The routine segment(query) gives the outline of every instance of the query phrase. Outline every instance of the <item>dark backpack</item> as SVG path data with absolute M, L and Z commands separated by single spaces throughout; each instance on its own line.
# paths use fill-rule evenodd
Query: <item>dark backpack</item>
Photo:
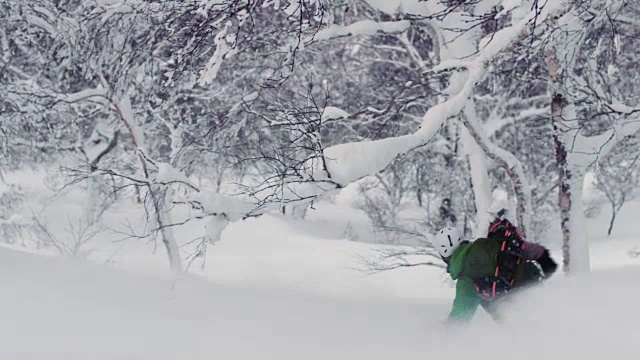
M 493 301 L 506 295 L 513 288 L 518 267 L 522 261 L 523 253 L 525 245 L 522 236 L 514 225 L 506 219 L 502 219 L 498 218 L 491 224 L 489 229 L 488 238 L 500 242 L 500 249 L 496 255 L 496 265 L 495 272 L 491 275 L 477 277 L 473 279 L 474 286 L 484 300 L 489 301 Z

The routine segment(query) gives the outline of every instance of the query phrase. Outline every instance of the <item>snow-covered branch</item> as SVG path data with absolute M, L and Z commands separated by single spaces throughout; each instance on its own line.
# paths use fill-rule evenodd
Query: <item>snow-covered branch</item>
M 342 37 L 364 35 L 387 34 L 401 33 L 407 30 L 411 25 L 410 21 L 406 20 L 381 22 L 370 20 L 362 20 L 346 26 L 338 25 L 332 25 L 326 28 L 320 30 L 313 36 L 312 41 L 325 41 Z
M 502 12 L 493 0 L 463 4 L 411 1 L 415 7 L 400 9 L 392 1 L 354 2 L 347 7 L 320 0 L 289 1 L 282 9 L 277 2 L 228 1 L 176 2 L 170 7 L 138 1 L 61 2 L 42 17 L 51 27 L 32 18 L 23 19 L 22 7 L 6 1 L 11 16 L 0 15 L 1 76 L 8 86 L 0 88 L 0 117 L 1 153 L 24 151 L 23 139 L 33 139 L 35 147 L 53 144 L 29 155 L 38 161 L 50 161 L 50 156 L 66 156 L 63 149 L 85 152 L 65 173 L 77 182 L 94 180 L 95 202 L 131 192 L 149 217 L 145 237 L 163 241 L 174 269 L 181 268 L 180 240 L 171 231 L 194 219 L 201 220 L 207 231 L 197 241 L 214 243 L 230 222 L 303 205 L 373 174 L 380 178 L 375 187 L 389 193 L 403 186 L 404 199 L 428 214 L 428 229 L 437 227 L 432 204 L 448 201 L 448 211 L 464 213 L 465 224 L 481 234 L 491 196 L 488 157 L 508 171 L 524 213 L 532 211 L 523 166 L 517 161 L 538 156 L 519 157 L 533 141 L 493 136 L 507 125 L 546 114 L 538 98 L 545 88 L 501 81 L 508 70 L 495 65 L 510 62 L 525 80 L 538 75 L 538 63 L 520 52 L 523 39 L 551 30 L 542 23 L 567 11 L 572 1 L 550 1 L 530 11 L 529 4 L 516 1 L 504 2 Z M 601 147 L 584 150 L 604 154 L 613 137 L 630 133 L 638 109 L 619 105 L 606 93 L 598 107 L 618 121 L 614 132 L 598 132 Z M 171 219 L 172 206 L 190 206 L 186 218 Z M 537 185 L 539 167 L 526 163 L 528 174 Z M 60 26 L 61 13 L 69 17 L 70 25 Z M 519 219 L 524 227 L 529 227 L 528 219 Z M 483 94 L 492 94 L 474 103 Z
M 425 266 L 432 266 L 442 268 L 447 266 L 441 261 L 439 255 L 432 248 L 422 246 L 420 247 L 384 247 L 376 250 L 373 256 L 368 256 L 360 255 L 359 259 L 366 272 L 372 274 L 392 270 L 410 267 Z
M 315 181 L 330 180 L 339 186 L 343 187 L 363 177 L 377 173 L 385 169 L 394 159 L 430 142 L 446 120 L 457 115 L 463 110 L 475 87 L 483 77 L 490 62 L 502 51 L 512 46 L 521 40 L 530 31 L 529 22 L 537 16 L 537 22 L 543 21 L 550 15 L 558 16 L 562 12 L 568 11 L 568 6 L 561 2 L 546 5 L 540 12 L 534 11 L 513 26 L 507 27 L 499 31 L 494 35 L 493 40 L 481 49 L 477 57 L 470 61 L 451 63 L 459 65 L 463 63 L 467 71 L 467 77 L 461 91 L 448 100 L 429 109 L 423 118 L 421 127 L 414 134 L 371 141 L 347 143 L 336 145 L 323 150 L 324 162 L 314 160 L 306 167 L 306 176 Z M 290 185 L 290 193 L 305 199 L 311 199 L 335 188 L 326 183 L 304 182 Z M 510 164 L 509 168 L 513 168 L 516 164 Z M 448 64 L 445 68 L 452 67 Z M 326 163 L 326 169 L 322 168 Z
M 464 70 L 474 65 L 473 61 L 458 59 L 448 59 L 430 69 L 426 70 L 424 73 L 428 75 L 451 71 L 456 70 Z
M 493 137 L 503 129 L 508 126 L 516 124 L 525 121 L 540 118 L 549 117 L 549 108 L 532 108 L 521 111 L 517 116 L 500 118 L 490 118 L 484 126 L 485 130 L 484 133 L 489 137 Z
M 640 107 L 633 107 L 620 103 L 608 103 L 603 105 L 606 107 L 610 109 L 614 112 L 620 115 L 628 116 L 633 114 L 640 113 Z
M 108 93 L 107 89 L 102 88 L 98 87 L 98 88 L 87 89 L 75 93 L 67 94 L 59 94 L 54 98 L 58 101 L 69 103 L 73 103 L 77 102 L 91 98 L 102 98 L 105 100 Z
M 531 213 L 532 205 L 530 187 L 528 180 L 521 162 L 511 153 L 493 144 L 486 135 L 474 114 L 467 111 L 463 117 L 463 123 L 477 143 L 488 157 L 504 168 L 512 179 L 515 194 L 518 200 L 518 225 L 526 237 L 526 231 L 531 228 Z M 469 106 L 473 106 L 471 100 Z

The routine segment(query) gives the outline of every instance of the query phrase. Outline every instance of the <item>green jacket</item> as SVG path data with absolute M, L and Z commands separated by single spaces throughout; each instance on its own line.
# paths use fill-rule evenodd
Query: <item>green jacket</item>
M 448 272 L 453 280 L 457 280 L 456 289 L 456 294 L 451 312 L 449 317 L 453 320 L 470 320 L 474 315 L 479 305 L 484 301 L 474 287 L 473 282 L 473 278 L 486 275 L 493 275 L 496 265 L 496 255 L 500 249 L 500 243 L 492 239 L 482 238 L 470 243 L 463 243 L 456 249 L 451 257 L 448 268 Z M 523 279 L 525 266 L 520 266 L 516 272 L 516 285 Z

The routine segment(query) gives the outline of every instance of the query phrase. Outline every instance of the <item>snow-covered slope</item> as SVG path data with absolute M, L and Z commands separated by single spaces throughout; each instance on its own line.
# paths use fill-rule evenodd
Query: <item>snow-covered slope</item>
M 561 274 L 540 291 L 532 292 L 526 302 L 515 302 L 505 323 L 498 327 L 481 311 L 471 325 L 462 329 L 443 327 L 454 293 L 441 269 L 416 267 L 366 277 L 356 257 L 374 254 L 381 247 L 342 239 L 347 223 L 367 228 L 366 219 L 339 201 L 309 212 L 306 221 L 271 215 L 236 223 L 227 228 L 220 241 L 208 249 L 204 271 L 197 261 L 190 270 L 202 276 L 175 281 L 167 274 L 167 259 L 162 247 L 133 239 L 119 243 L 120 234 L 106 231 L 86 245 L 88 262 L 106 263 L 138 274 L 0 249 L 0 359 L 215 359 L 369 359 L 429 358 L 440 359 L 494 359 L 509 354 L 519 359 L 541 359 L 574 358 L 597 359 L 636 358 L 640 353 L 640 312 L 636 306 L 640 293 L 640 259 L 628 257 L 628 251 L 640 245 L 634 221 L 636 206 L 624 207 L 615 236 L 625 239 L 595 241 L 591 248 L 595 273 L 583 278 L 565 279 Z M 40 214 L 63 240 L 68 217 L 82 216 L 84 198 L 73 191 Z M 121 203 L 105 214 L 105 223 L 111 228 L 136 223 L 143 214 L 131 204 Z M 190 223 L 175 232 L 184 244 L 203 233 L 199 223 Z M 10 246 L 25 251 L 40 251 L 21 240 Z M 44 199 L 29 196 L 34 206 L 46 202 L 45 192 L 32 190 Z M 589 224 L 601 232 L 607 214 Z M 26 187 L 31 176 L 21 183 Z M 557 258 L 560 249 L 552 249 Z
M 396 359 L 401 358 L 494 359 L 502 354 L 514 354 L 519 359 L 556 359 L 561 357 L 599 359 L 634 358 L 640 354 L 639 312 L 637 308 L 639 268 L 594 273 L 587 278 L 559 279 L 532 295 L 528 301 L 514 304 L 507 323 L 497 326 L 485 317 L 479 317 L 467 328 L 446 328 L 440 325 L 450 305 L 442 301 L 418 303 L 399 300 L 341 300 L 296 294 L 287 291 L 223 286 L 192 278 L 177 280 L 138 276 L 111 269 L 5 250 L 0 250 L 0 287 L 2 291 L 0 311 L 0 359 L 213 359 Z
M 60 259 L 45 258 L 4 249 L 0 251 L 0 287 L 2 291 L 0 311 L 0 359 L 250 359 L 383 359 L 402 354 L 417 356 L 426 326 L 431 321 L 424 307 L 405 303 L 344 301 L 310 297 L 265 289 L 237 288 L 215 285 L 199 279 L 172 280 L 131 275 L 111 269 L 68 262 Z

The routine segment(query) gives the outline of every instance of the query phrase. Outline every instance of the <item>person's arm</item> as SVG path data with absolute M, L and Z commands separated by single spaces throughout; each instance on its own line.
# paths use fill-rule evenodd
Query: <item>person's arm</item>
M 533 243 L 525 241 L 524 256 L 526 260 L 531 260 L 535 261 L 539 264 L 543 271 L 546 277 L 550 276 L 556 271 L 557 267 L 556 263 L 550 256 L 549 250 L 540 245 Z
M 456 321 L 467 321 L 473 318 L 477 309 L 481 302 L 481 299 L 474 287 L 472 279 L 465 277 L 463 277 L 457 280 L 456 289 L 456 295 L 454 300 L 452 309 L 449 316 L 449 320 Z
M 542 269 L 546 278 L 550 277 L 557 269 L 557 264 L 551 257 L 549 252 L 546 248 L 542 256 L 537 259 L 536 261 L 540 266 Z
M 540 258 L 544 253 L 546 249 L 542 246 L 538 244 L 526 241 L 524 241 L 525 246 L 524 249 L 524 256 L 525 260 L 532 260 L 534 261 Z

